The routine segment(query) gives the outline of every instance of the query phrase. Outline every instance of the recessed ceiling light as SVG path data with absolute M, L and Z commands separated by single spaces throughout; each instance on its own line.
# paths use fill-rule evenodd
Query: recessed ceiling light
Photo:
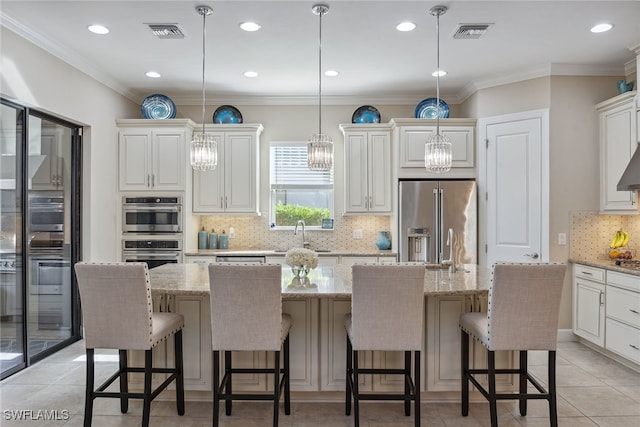
M 329 70 L 325 71 L 324 75 L 328 77 L 335 77 L 339 75 L 339 72 L 335 70 Z
M 612 29 L 614 25 L 607 23 L 602 23 L 594 26 L 589 30 L 593 33 L 599 33 L 606 32 Z
M 86 28 L 93 33 L 102 35 L 107 34 L 109 33 L 109 29 L 105 26 L 99 25 L 95 24 L 97 25 L 90 25 Z
M 396 27 L 397 30 L 402 32 L 406 32 L 414 30 L 416 28 L 416 24 L 412 22 L 403 22 L 399 24 Z
M 258 31 L 261 27 L 262 26 L 254 22 L 244 22 L 240 24 L 240 28 L 245 31 L 251 32 Z
M 447 75 L 447 72 L 444 70 L 437 70 L 432 73 L 432 76 L 437 77 L 439 76 L 440 77 Z
M 160 78 L 161 76 L 161 74 L 155 71 L 149 71 L 145 73 L 146 76 L 152 78 Z
M 249 77 L 251 78 L 256 77 L 258 76 L 258 72 L 254 71 L 247 71 L 243 72 L 243 74 L 245 77 Z

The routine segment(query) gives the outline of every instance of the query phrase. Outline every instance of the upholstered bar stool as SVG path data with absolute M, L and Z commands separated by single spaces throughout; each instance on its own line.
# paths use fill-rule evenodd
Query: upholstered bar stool
M 556 359 L 557 333 L 560 301 L 566 268 L 564 264 L 494 264 L 487 313 L 465 313 L 460 316 L 461 339 L 462 401 L 462 415 L 467 417 L 469 409 L 469 381 L 473 384 L 489 402 L 491 426 L 497 427 L 497 401 L 507 399 L 519 400 L 519 409 L 522 416 L 526 416 L 528 399 L 545 399 L 549 402 L 550 426 L 557 427 L 556 386 Z M 527 350 L 546 350 L 548 354 L 548 392 L 527 372 Z M 487 350 L 487 369 L 470 369 L 469 364 L 469 336 L 479 341 Z M 495 354 L 496 350 L 519 351 L 519 369 L 495 369 Z M 519 393 L 497 393 L 496 388 L 496 374 L 519 374 Z M 480 384 L 474 375 L 487 375 L 488 390 Z M 531 383 L 537 392 L 527 393 L 527 383 Z
M 75 268 L 81 301 L 86 350 L 86 385 L 84 427 L 91 426 L 94 399 L 101 397 L 120 398 L 122 414 L 128 412 L 128 398 L 143 399 L 143 415 L 142 426 L 147 427 L 149 423 L 151 401 L 161 393 L 170 383 L 175 381 L 177 409 L 178 415 L 183 415 L 185 410 L 182 343 L 183 316 L 175 313 L 153 313 L 148 270 L 146 263 L 82 263 L 76 263 Z M 119 349 L 119 370 L 94 391 L 94 352 L 96 348 Z M 174 335 L 175 368 L 153 368 L 153 347 Z M 132 372 L 144 372 L 144 393 L 133 393 L 128 390 L 128 375 Z M 144 367 L 129 367 L 127 363 L 127 350 L 144 350 L 145 356 Z M 154 373 L 169 374 L 159 386 L 152 390 L 152 377 Z M 120 386 L 120 392 L 110 392 L 104 391 L 118 378 Z
M 359 427 L 359 401 L 364 400 L 398 400 L 404 402 L 404 411 L 406 416 L 410 415 L 411 400 L 414 402 L 415 426 L 420 426 L 420 355 L 423 337 L 424 285 L 425 267 L 421 264 L 357 264 L 352 266 L 352 312 L 345 316 L 344 325 L 347 333 L 346 402 L 345 415 L 351 414 L 351 400 L 353 396 L 354 426 Z M 404 393 L 359 393 L 359 376 L 363 374 L 389 374 L 402 375 L 404 379 Z M 358 363 L 358 352 L 367 350 L 388 351 L 404 351 L 404 369 L 379 368 L 359 368 Z M 414 362 L 413 377 L 411 370 L 411 354 L 412 350 Z
M 279 401 L 284 389 L 284 408 L 286 416 L 290 414 L 289 335 L 291 325 L 291 316 L 282 313 L 281 284 L 282 266 L 267 264 L 235 264 L 209 264 L 213 363 L 213 426 L 219 426 L 219 402 L 225 400 L 226 415 L 232 415 L 232 400 L 273 400 L 273 427 L 278 426 Z M 232 393 L 232 377 L 237 374 L 256 374 L 254 373 L 273 374 L 273 393 Z M 232 368 L 232 351 L 274 351 L 273 368 Z M 220 379 L 220 351 L 224 351 L 224 376 Z M 280 368 L 280 354 L 281 348 L 283 353 L 283 368 Z

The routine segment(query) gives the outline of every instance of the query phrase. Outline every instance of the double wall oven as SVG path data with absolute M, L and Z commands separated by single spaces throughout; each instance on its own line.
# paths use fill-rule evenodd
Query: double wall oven
M 122 246 L 122 260 L 126 262 L 146 262 L 150 269 L 167 263 L 182 263 L 183 246 L 182 229 L 183 219 L 182 198 L 178 196 L 173 197 L 161 196 L 124 196 L 122 200 L 122 229 L 123 233 Z

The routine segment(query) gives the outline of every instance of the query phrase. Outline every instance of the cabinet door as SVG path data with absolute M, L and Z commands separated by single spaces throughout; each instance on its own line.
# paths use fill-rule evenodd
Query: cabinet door
M 319 391 L 318 374 L 318 357 L 319 327 L 318 323 L 319 299 L 307 299 L 283 300 L 282 312 L 292 316 L 292 327 L 290 331 L 290 381 L 292 391 Z
M 460 335 L 459 320 L 460 314 L 465 313 L 465 297 L 457 296 L 444 296 L 427 298 L 426 311 L 427 339 L 425 359 L 426 365 L 426 391 L 452 391 L 460 389 Z
M 386 132 L 374 133 L 369 133 L 368 154 L 368 177 L 369 211 L 379 213 L 390 213 L 392 209 L 391 204 L 391 152 L 390 135 Z
M 604 285 L 575 277 L 574 282 L 574 333 L 579 336 L 601 346 L 604 346 L 604 324 L 605 318 L 604 313 L 604 300 L 605 290 Z
M 59 164 L 61 159 L 59 159 L 59 137 L 54 133 L 50 134 L 46 134 L 47 129 L 43 129 L 43 132 L 38 143 L 40 147 L 40 155 L 45 156 L 37 171 L 31 178 L 31 189 L 36 190 L 50 190 L 57 189 L 62 182 L 58 176 Z
M 184 179 L 186 163 L 185 158 L 185 131 L 181 130 L 153 131 L 152 162 L 152 172 L 151 185 L 154 190 L 184 190 Z
M 133 129 L 131 130 L 121 130 L 119 137 L 119 186 L 121 191 L 134 190 L 148 190 L 151 186 L 151 152 L 152 136 L 150 130 Z
M 345 155 L 344 161 L 345 181 L 345 204 L 344 206 L 345 212 L 368 212 L 370 196 L 368 185 L 367 132 L 361 132 L 359 133 L 351 133 L 346 136 L 344 149 Z
M 427 126 L 407 126 L 402 128 L 400 132 L 400 151 L 399 168 L 424 168 L 424 157 L 425 143 L 430 136 L 435 133 L 435 126 L 431 125 Z M 450 138 L 452 145 L 452 167 L 457 168 L 474 167 L 474 126 L 454 126 L 440 125 L 440 133 Z
M 629 99 L 625 104 L 600 112 L 600 142 L 601 146 L 600 201 L 602 211 L 636 211 L 636 193 L 628 191 L 617 191 L 617 184 L 637 146 L 636 135 L 636 113 L 634 108 L 633 99 Z
M 225 181 L 224 208 L 225 212 L 242 213 L 255 213 L 258 211 L 257 199 L 258 192 L 257 177 L 258 170 L 257 151 L 257 144 L 255 136 L 250 133 L 244 133 L 232 134 L 228 133 L 226 136 L 225 147 L 224 177 Z
M 218 165 L 215 170 L 203 171 L 193 171 L 193 212 L 199 213 L 208 212 L 220 212 L 224 211 L 224 199 L 223 201 L 224 187 L 223 175 L 224 167 L 224 134 L 220 133 L 213 133 L 209 132 L 217 142 L 218 154 Z

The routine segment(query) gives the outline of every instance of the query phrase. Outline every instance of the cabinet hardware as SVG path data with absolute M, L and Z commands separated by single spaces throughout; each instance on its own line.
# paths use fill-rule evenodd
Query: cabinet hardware
M 600 305 L 604 305 L 604 298 L 603 300 L 604 293 L 605 292 L 601 291 L 599 293 L 599 299 Z
M 147 174 L 147 187 L 150 187 L 150 174 Z
M 523 255 L 529 257 L 533 259 L 537 259 L 539 256 L 539 254 L 535 252 L 530 254 L 525 254 Z
M 640 350 L 640 348 L 638 346 L 631 344 L 629 344 L 630 347 L 636 350 Z
M 638 310 L 633 309 L 629 309 L 629 311 L 635 314 L 640 314 L 640 312 L 636 311 Z
M 581 275 L 582 274 L 590 276 L 593 276 L 593 273 L 586 271 L 581 271 Z
M 154 187 L 155 187 L 155 174 L 153 174 L 151 175 L 152 179 L 152 183 L 151 186 Z

